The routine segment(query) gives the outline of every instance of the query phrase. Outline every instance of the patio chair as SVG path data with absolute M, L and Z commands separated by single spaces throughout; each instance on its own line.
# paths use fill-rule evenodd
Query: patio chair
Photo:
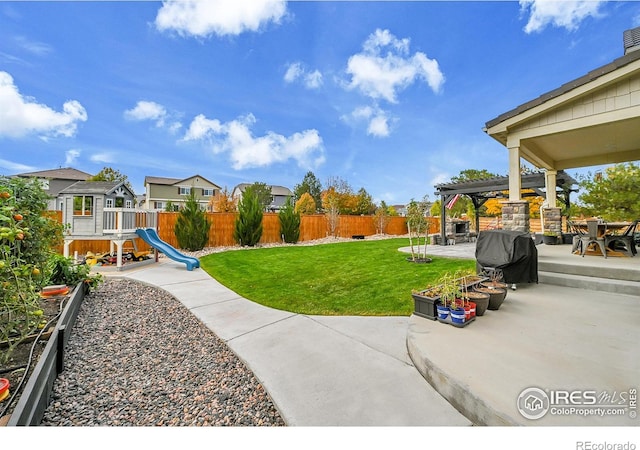
M 581 256 L 584 257 L 586 251 L 590 245 L 595 244 L 599 247 L 605 259 L 607 258 L 605 241 L 604 237 L 598 237 L 598 221 L 594 220 L 588 220 L 587 223 L 587 234 L 580 237 L 581 252 Z M 606 233 L 606 227 L 605 229 L 605 235 Z
M 572 239 L 572 248 L 571 253 L 574 253 L 579 250 L 582 254 L 582 237 L 586 237 L 586 235 L 581 228 L 577 226 L 573 221 L 567 220 L 567 226 L 569 231 L 574 235 Z
M 621 250 L 631 257 L 638 253 L 635 246 L 635 231 L 640 221 L 637 219 L 629 225 L 622 235 L 614 235 L 606 234 L 604 237 L 605 246 L 613 250 Z

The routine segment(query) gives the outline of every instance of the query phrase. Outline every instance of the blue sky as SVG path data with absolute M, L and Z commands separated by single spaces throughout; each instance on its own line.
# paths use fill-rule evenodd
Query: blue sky
M 341 177 L 356 190 L 363 186 L 376 200 L 398 205 L 428 195 L 433 201 L 434 184 L 445 182 L 465 168 L 483 169 L 507 175 L 507 150 L 482 131 L 486 122 L 509 110 L 623 55 L 622 32 L 640 24 L 640 2 L 540 1 L 283 2 L 275 0 L 223 0 L 204 2 L 0 2 L 0 173 L 5 175 L 70 166 L 94 174 L 107 165 L 127 174 L 137 194 L 142 194 L 144 176 L 188 177 L 199 174 L 222 187 L 257 181 L 294 188 L 310 169 L 323 184 L 330 177 Z

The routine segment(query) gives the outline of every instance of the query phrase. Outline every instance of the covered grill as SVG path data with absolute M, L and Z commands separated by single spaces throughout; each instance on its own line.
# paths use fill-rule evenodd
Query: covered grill
M 496 270 L 502 272 L 504 282 L 509 284 L 538 282 L 538 270 L 537 249 L 534 242 L 529 233 L 514 231 L 496 230 L 480 231 L 477 238 L 476 249 L 476 263 L 478 273 Z

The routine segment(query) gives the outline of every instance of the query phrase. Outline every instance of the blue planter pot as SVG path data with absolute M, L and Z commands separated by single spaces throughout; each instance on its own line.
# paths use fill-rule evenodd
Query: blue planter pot
M 447 319 L 450 313 L 450 308 L 438 304 L 437 306 L 436 304 L 438 317 L 440 319 Z M 463 313 L 464 315 L 464 310 Z
M 463 324 L 465 321 L 465 312 L 464 308 L 459 308 L 455 309 L 451 309 L 450 311 L 452 323 Z

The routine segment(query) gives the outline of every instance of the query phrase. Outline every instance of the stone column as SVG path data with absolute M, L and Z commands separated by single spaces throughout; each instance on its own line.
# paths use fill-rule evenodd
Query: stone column
M 542 212 L 543 216 L 543 225 L 544 227 L 543 232 L 551 232 L 556 233 L 559 237 L 562 232 L 562 223 L 561 208 L 556 207 L 554 208 L 543 208 Z
M 525 201 L 508 201 L 502 203 L 502 226 L 504 230 L 526 232 L 530 232 L 530 226 L 529 203 Z

